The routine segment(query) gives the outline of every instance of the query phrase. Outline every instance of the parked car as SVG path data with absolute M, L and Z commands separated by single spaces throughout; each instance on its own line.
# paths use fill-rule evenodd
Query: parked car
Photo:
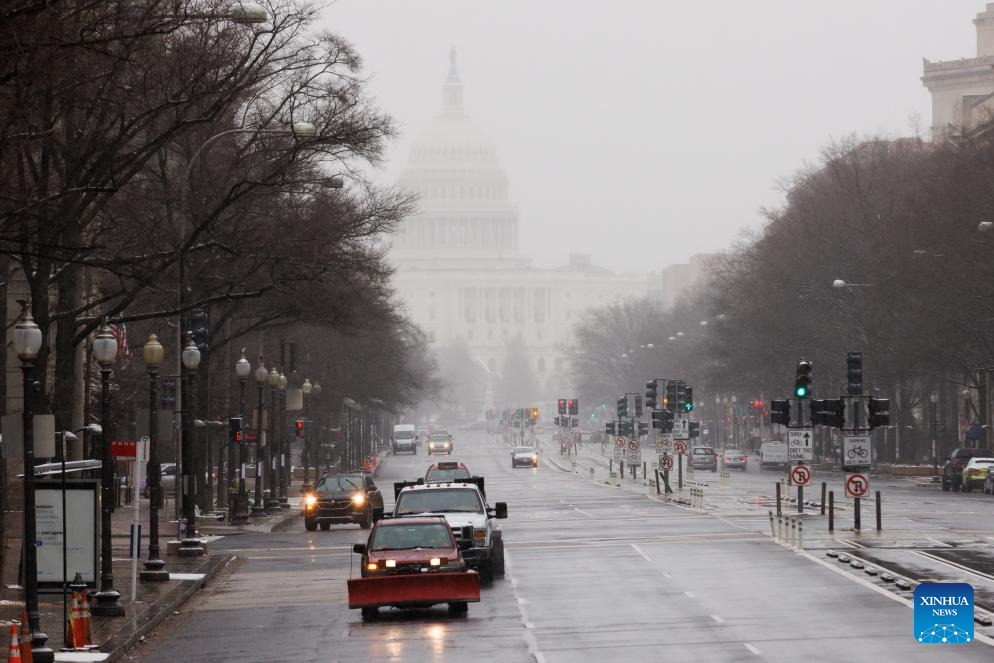
M 990 457 L 994 456 L 987 450 L 975 448 L 956 448 L 951 452 L 944 465 L 942 476 L 942 490 L 946 492 L 951 490 L 956 491 L 960 490 L 962 486 L 963 471 L 970 459 L 981 454 L 986 457 Z
M 709 469 L 714 472 L 717 472 L 718 466 L 718 455 L 715 449 L 711 447 L 692 447 L 688 462 L 689 466 L 693 469 Z
M 742 470 L 743 472 L 747 470 L 748 460 L 748 455 L 745 450 L 737 449 L 725 449 L 721 457 L 722 465 L 722 469 L 729 469 L 733 468 Z
M 973 489 L 983 489 L 988 475 L 991 469 L 994 468 L 994 457 L 987 457 L 975 456 L 969 460 L 963 470 L 962 483 L 962 492 L 969 492 Z

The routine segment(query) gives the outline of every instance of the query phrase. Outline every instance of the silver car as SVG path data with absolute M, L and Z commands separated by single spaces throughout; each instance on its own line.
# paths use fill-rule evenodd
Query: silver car
M 746 451 L 739 449 L 726 449 L 722 452 L 721 459 L 722 469 L 739 469 L 743 471 L 747 471 L 748 461 L 748 455 Z
M 537 467 L 538 461 L 538 453 L 537 449 L 531 447 L 521 446 L 514 449 L 511 454 L 512 460 L 512 469 L 521 466 Z

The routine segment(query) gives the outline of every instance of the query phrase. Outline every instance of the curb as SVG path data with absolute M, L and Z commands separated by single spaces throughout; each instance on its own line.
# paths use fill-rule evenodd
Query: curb
M 197 581 L 182 582 L 161 600 L 147 607 L 136 620 L 141 620 L 149 613 L 159 608 L 158 612 L 147 617 L 145 621 L 129 634 L 113 636 L 99 648 L 108 654 L 107 663 L 119 660 L 138 643 L 139 639 L 154 629 L 166 618 L 188 601 L 195 593 L 201 589 L 236 557 L 230 554 L 220 554 L 214 556 L 198 568 L 197 572 L 204 572 L 204 577 Z
M 303 513 L 300 511 L 296 511 L 278 522 L 274 523 L 270 531 L 271 533 L 278 532 L 282 532 L 288 530 L 296 521 L 302 517 Z

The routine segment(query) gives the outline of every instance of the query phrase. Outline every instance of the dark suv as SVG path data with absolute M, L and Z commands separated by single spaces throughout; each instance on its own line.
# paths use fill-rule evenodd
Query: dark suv
M 951 490 L 958 491 L 962 489 L 963 471 L 970 459 L 982 453 L 990 456 L 990 451 L 979 448 L 958 448 L 953 450 L 947 459 L 943 468 L 942 479 L 942 490 L 946 492 Z
M 382 517 L 384 508 L 382 495 L 369 476 L 360 474 L 323 475 L 314 487 L 303 495 L 305 530 L 314 531 L 319 525 L 322 530 L 328 530 L 333 523 L 355 523 L 360 525 L 362 529 L 368 529 Z

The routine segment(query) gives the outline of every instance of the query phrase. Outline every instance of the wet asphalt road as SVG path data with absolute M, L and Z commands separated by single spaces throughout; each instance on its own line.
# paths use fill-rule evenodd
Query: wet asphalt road
M 893 531 L 864 537 L 845 531 L 830 535 L 817 529 L 820 518 L 811 519 L 811 554 L 801 554 L 770 541 L 766 506 L 772 476 L 752 468 L 745 476 L 731 476 L 726 487 L 708 486 L 705 513 L 655 500 L 641 480 L 611 481 L 596 459 L 581 458 L 576 469 L 546 445 L 539 469 L 510 468 L 509 448 L 482 433 L 458 432 L 453 459 L 464 460 L 474 473 L 486 475 L 489 500 L 509 503 L 509 518 L 501 522 L 507 553 L 507 577 L 486 588 L 466 618 L 449 618 L 444 607 L 421 611 L 382 611 L 379 621 L 365 624 L 346 604 L 346 581 L 354 562 L 351 545 L 366 538 L 357 526 L 334 526 L 330 532 L 305 532 L 301 522 L 290 532 L 231 536 L 211 544 L 213 550 L 231 550 L 240 560 L 178 616 L 169 620 L 131 659 L 153 662 L 180 661 L 575 661 L 592 655 L 597 660 L 652 661 L 932 661 L 939 652 L 913 640 L 913 614 L 908 600 L 823 556 L 825 548 L 847 548 L 857 554 L 914 554 L 929 538 L 931 548 L 957 548 L 962 540 L 989 557 L 993 534 L 994 498 L 983 501 L 895 484 L 887 499 L 893 503 Z M 422 454 L 387 458 L 376 483 L 391 497 L 393 480 L 421 477 L 428 461 Z M 980 641 L 941 650 L 944 660 L 992 661 L 994 649 Z M 951 529 L 941 513 L 972 510 L 978 515 L 957 515 Z M 939 564 L 922 556 L 926 569 Z M 985 579 L 967 572 L 978 583 Z

